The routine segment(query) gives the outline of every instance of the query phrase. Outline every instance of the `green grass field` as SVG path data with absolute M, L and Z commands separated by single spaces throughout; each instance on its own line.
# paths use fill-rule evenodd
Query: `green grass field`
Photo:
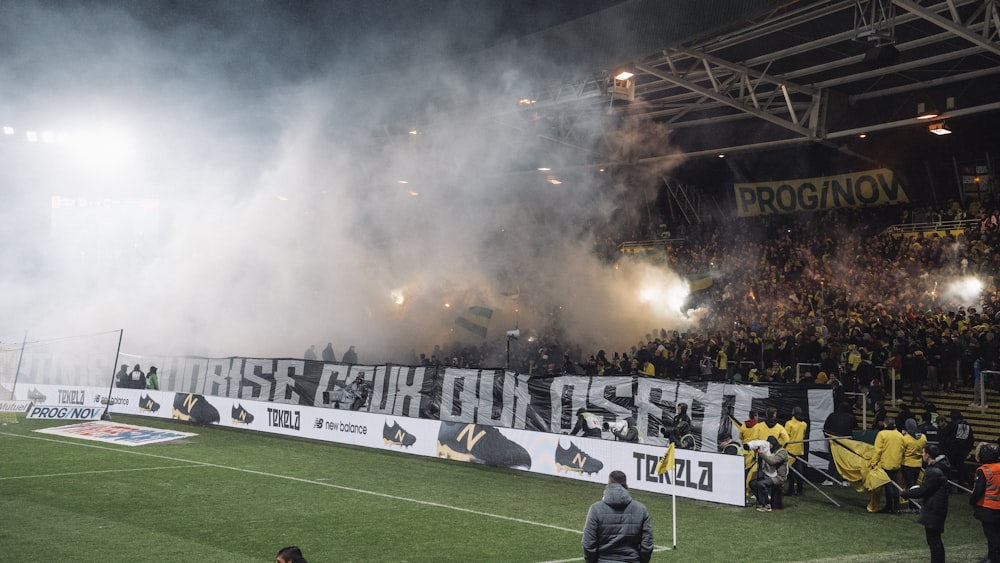
M 455 561 L 538 562 L 582 560 L 580 531 L 589 505 L 601 496 L 602 488 L 595 484 L 448 461 L 161 420 L 116 416 L 115 421 L 198 433 L 181 442 L 129 447 L 38 434 L 32 430 L 66 423 L 27 421 L 0 427 L 0 546 L 7 561 L 78 562 L 271 562 L 278 547 L 299 545 L 311 563 L 362 561 L 385 562 Z M 787 510 L 770 513 L 677 498 L 677 551 L 671 551 L 671 497 L 638 491 L 633 495 L 649 507 L 659 550 L 652 561 L 832 561 L 896 562 L 929 560 L 922 529 L 911 515 L 866 514 L 867 496 L 845 487 L 822 487 L 843 506 L 838 508 L 811 488 L 805 496 L 786 499 Z M 954 494 L 944 538 L 950 562 L 976 561 L 985 556 L 985 541 L 963 494 Z

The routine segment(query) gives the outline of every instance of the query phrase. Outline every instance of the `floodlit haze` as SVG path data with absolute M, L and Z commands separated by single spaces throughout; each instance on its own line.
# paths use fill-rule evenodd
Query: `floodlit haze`
M 585 346 L 624 349 L 654 327 L 683 327 L 641 295 L 653 274 L 610 264 L 606 234 L 638 232 L 661 170 L 602 172 L 567 161 L 553 143 L 541 139 L 532 116 L 514 111 L 528 89 L 517 60 L 498 61 L 473 79 L 461 61 L 487 47 L 559 22 L 572 8 L 577 16 L 614 2 L 558 2 L 532 15 L 501 2 L 12 2 L 0 5 L 0 124 L 15 131 L 0 138 L 2 206 L 0 296 L 6 316 L 2 334 L 46 338 L 124 329 L 123 351 L 151 355 L 183 354 L 299 357 L 308 346 L 332 342 L 338 356 L 355 344 L 363 362 L 400 361 L 458 339 L 455 316 L 473 305 L 494 308 L 490 337 L 514 327 L 544 332 L 557 317 L 567 339 Z M 609 124 L 598 111 L 577 124 L 577 148 L 607 151 L 607 143 L 621 143 L 641 155 L 643 143 L 669 144 L 669 132 L 628 123 Z M 526 55 L 537 69 L 545 53 Z

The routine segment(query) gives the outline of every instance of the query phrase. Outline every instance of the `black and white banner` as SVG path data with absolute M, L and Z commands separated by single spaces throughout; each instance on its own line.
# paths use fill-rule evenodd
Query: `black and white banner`
M 830 388 L 793 385 L 739 385 L 714 382 L 685 382 L 632 376 L 596 377 L 578 376 L 534 377 L 507 371 L 387 365 L 367 366 L 292 359 L 161 357 L 128 356 L 128 365 L 158 366 L 160 390 L 203 396 L 347 410 L 350 402 L 344 399 L 347 389 L 360 378 L 368 396 L 358 410 L 369 413 L 562 434 L 572 431 L 576 413 L 581 407 L 598 415 L 609 424 L 634 416 L 644 444 L 665 446 L 664 429 L 670 427 L 679 404 L 686 404 L 700 451 L 716 452 L 719 435 L 737 435 L 738 423 L 746 419 L 751 409 L 763 413 L 767 407 L 777 407 L 780 421 L 788 418 L 793 407 L 799 406 L 812 422 L 809 438 L 822 438 L 822 423 L 834 409 Z M 67 381 L 62 385 L 46 386 L 47 398 L 26 378 L 17 384 L 19 395 L 27 391 L 34 403 L 81 404 L 82 393 Z M 115 387 L 112 400 L 138 401 Z M 107 402 L 106 395 L 89 398 Z

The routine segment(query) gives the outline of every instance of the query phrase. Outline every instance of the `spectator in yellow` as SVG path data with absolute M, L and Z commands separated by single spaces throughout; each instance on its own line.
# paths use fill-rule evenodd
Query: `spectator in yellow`
M 783 448 L 786 443 L 790 441 L 789 435 L 784 426 L 777 421 L 777 408 L 769 406 L 766 410 L 766 417 L 762 428 L 760 429 L 756 439 L 766 440 L 770 436 L 775 437 Z
M 785 495 L 794 496 L 803 494 L 803 476 L 806 465 L 806 445 L 808 422 L 803 415 L 801 407 L 795 406 L 792 411 L 792 417 L 785 423 L 785 428 L 788 434 L 789 441 L 785 449 L 789 453 L 790 471 L 788 477 L 788 489 Z
M 896 515 L 899 511 L 899 491 L 896 483 L 904 455 L 903 435 L 895 428 L 895 419 L 887 418 L 885 422 L 885 426 L 876 436 L 872 458 L 868 465 L 872 469 L 882 467 L 891 481 L 882 487 L 886 501 L 885 511 Z M 868 512 L 878 512 L 878 491 L 872 491 L 872 500 L 868 507 Z
M 903 434 L 903 444 L 904 450 L 901 471 L 904 489 L 908 489 L 916 485 L 922 468 L 923 452 L 927 442 L 927 436 L 919 432 L 915 419 L 910 418 L 905 421 L 905 430 Z M 917 512 L 912 508 L 908 508 L 908 512 Z

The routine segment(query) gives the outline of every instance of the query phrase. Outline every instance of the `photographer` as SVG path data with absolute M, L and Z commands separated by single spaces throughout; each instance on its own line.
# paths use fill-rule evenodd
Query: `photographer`
M 629 417 L 622 423 L 618 423 L 614 425 L 604 424 L 605 430 L 610 430 L 617 440 L 634 443 L 638 443 L 640 438 L 638 429 L 636 425 L 636 421 L 634 417 Z
M 580 433 L 585 437 L 602 438 L 601 427 L 601 419 L 598 415 L 589 412 L 582 408 L 579 408 L 576 414 L 576 422 L 570 434 L 574 436 Z M 607 430 L 607 425 L 605 422 L 604 426 Z
M 349 410 L 359 410 L 366 402 L 368 398 L 368 388 L 364 378 L 364 374 L 362 373 L 356 377 L 355 381 L 344 389 L 344 403 L 348 404 Z

